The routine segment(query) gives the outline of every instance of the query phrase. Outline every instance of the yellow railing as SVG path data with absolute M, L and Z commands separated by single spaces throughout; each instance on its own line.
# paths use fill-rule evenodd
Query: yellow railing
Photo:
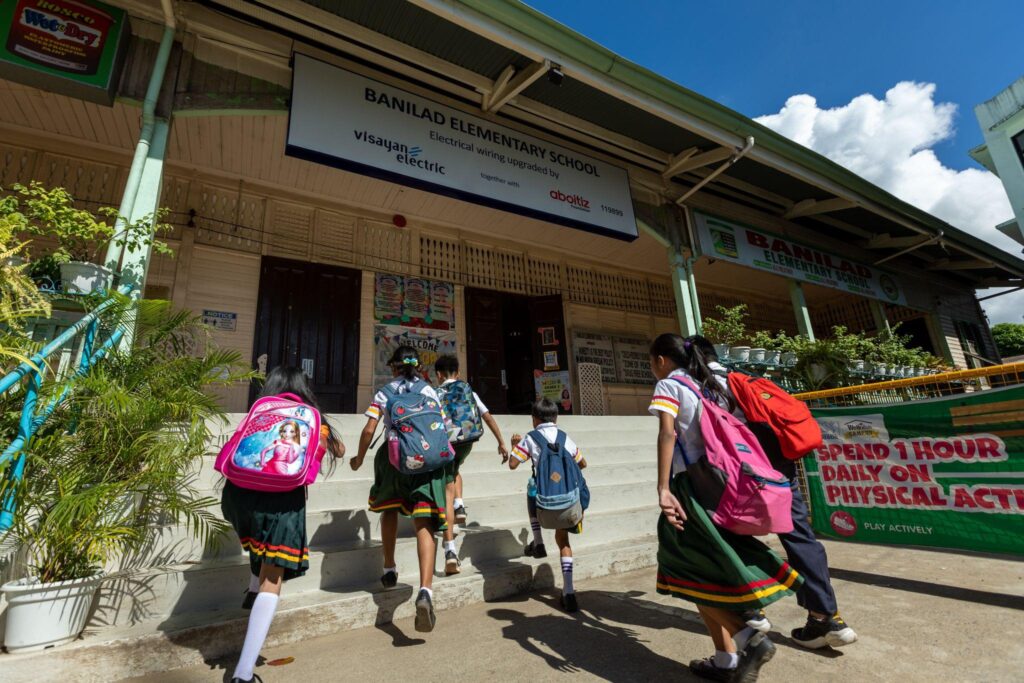
M 812 406 L 820 408 L 865 405 L 889 405 L 907 401 L 946 396 L 1024 383 L 1024 362 L 1020 362 L 975 369 L 955 371 L 918 377 L 879 382 L 797 394 L 795 396 Z

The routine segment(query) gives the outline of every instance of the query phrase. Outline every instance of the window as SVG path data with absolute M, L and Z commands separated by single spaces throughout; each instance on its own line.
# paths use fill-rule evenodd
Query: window
M 1018 158 L 1024 167 L 1024 129 L 1012 137 L 1013 144 L 1018 156 Z

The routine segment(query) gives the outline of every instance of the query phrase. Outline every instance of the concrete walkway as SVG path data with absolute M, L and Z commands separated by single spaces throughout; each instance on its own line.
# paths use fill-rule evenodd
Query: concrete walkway
M 257 672 L 266 683 L 374 680 L 549 681 L 573 675 L 578 680 L 642 681 L 655 680 L 695 680 L 684 667 L 689 659 L 710 654 L 710 643 L 691 603 L 654 594 L 654 570 L 645 570 L 583 582 L 578 587 L 581 612 L 571 616 L 559 611 L 556 593 L 537 593 L 490 603 L 476 604 L 440 613 L 435 631 L 424 636 L 415 632 L 410 618 L 376 628 L 361 629 L 265 651 L 266 661 L 292 657 L 292 663 L 259 666 Z M 770 609 L 778 654 L 762 672 L 763 681 L 1020 681 L 1024 658 L 1019 626 L 1024 616 L 1024 560 L 830 542 L 828 548 L 843 616 L 860 633 L 860 642 L 840 651 L 804 651 L 787 638 L 790 629 L 802 624 L 804 614 L 791 598 Z M 228 681 L 233 660 L 136 679 L 163 683 Z

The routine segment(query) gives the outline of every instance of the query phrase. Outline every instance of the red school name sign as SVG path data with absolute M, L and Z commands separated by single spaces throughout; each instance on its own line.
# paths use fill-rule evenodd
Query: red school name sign
M 701 253 L 706 256 L 769 272 L 790 278 L 881 300 L 886 302 L 904 304 L 906 300 L 903 287 L 895 276 L 867 265 L 766 232 L 751 227 L 699 212 L 694 212 L 694 220 Z

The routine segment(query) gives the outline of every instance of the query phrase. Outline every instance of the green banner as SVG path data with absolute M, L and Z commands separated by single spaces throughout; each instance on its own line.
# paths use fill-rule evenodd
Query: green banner
M 812 410 L 824 435 L 824 446 L 804 461 L 808 479 L 814 528 L 820 535 L 874 543 L 930 546 L 988 552 L 1024 554 L 1024 385 L 941 398 L 908 402 L 896 405 Z

